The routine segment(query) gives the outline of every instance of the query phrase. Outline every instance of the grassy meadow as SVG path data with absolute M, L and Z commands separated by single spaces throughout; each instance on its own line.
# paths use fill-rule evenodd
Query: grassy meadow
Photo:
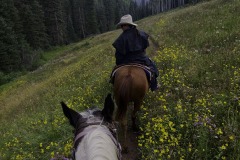
M 141 154 L 140 159 L 146 160 L 167 159 L 208 159 L 240 159 L 240 26 L 240 0 L 210 0 L 193 6 L 188 6 L 142 19 L 136 23 L 150 35 L 151 44 L 147 54 L 155 61 L 160 73 L 158 80 L 161 85 L 160 90 L 156 92 L 149 91 L 145 98 L 139 118 L 141 133 L 138 138 L 138 147 Z M 114 49 L 111 45 L 114 40 L 121 33 L 120 29 L 99 35 L 93 36 L 79 42 L 63 47 L 59 47 L 45 53 L 44 58 L 49 61 L 35 71 L 23 76 L 8 84 L 0 86 L 0 160 L 47 160 L 55 157 L 70 157 L 73 137 L 72 128 L 64 116 L 59 102 L 63 101 L 73 108 L 80 111 L 92 106 L 102 107 L 106 95 L 112 91 L 112 85 L 108 83 L 110 73 L 115 64 Z

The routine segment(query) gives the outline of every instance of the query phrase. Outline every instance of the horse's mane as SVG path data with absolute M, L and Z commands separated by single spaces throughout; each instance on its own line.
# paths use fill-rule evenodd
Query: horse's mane
M 116 157 L 118 157 L 117 152 L 118 150 L 116 144 L 114 144 L 113 140 L 111 137 L 111 133 L 107 127 L 102 125 L 93 125 L 88 127 L 92 127 L 92 131 L 87 133 L 83 138 L 76 151 L 76 158 L 82 160 L 117 160 Z

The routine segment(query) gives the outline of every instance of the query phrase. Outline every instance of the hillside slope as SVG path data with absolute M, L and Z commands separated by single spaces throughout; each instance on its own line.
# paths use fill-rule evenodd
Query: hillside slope
M 151 45 L 147 52 L 156 63 L 160 72 L 159 80 L 162 88 L 157 92 L 149 92 L 145 99 L 143 107 L 139 114 L 142 133 L 138 138 L 138 148 L 143 159 L 240 159 L 239 127 L 240 117 L 239 112 L 240 100 L 240 16 L 240 2 L 236 0 L 212 0 L 207 2 L 174 10 L 146 18 L 136 22 L 140 28 L 149 33 Z M 0 87 L 0 133 L 2 137 L 0 141 L 0 159 L 49 159 L 58 155 L 69 156 L 72 144 L 72 129 L 63 115 L 59 102 L 64 101 L 75 110 L 82 110 L 92 106 L 102 107 L 105 96 L 111 91 L 112 87 L 108 82 L 110 73 L 115 64 L 114 50 L 111 45 L 114 40 L 122 31 L 117 30 L 88 38 L 80 42 L 58 49 L 56 58 L 37 70 L 10 83 Z

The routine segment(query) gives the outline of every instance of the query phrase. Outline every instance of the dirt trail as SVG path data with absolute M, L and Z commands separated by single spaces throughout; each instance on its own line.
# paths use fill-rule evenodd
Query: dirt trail
M 128 131 L 127 136 L 129 137 L 128 140 L 127 144 L 129 148 L 128 147 L 129 151 L 127 154 L 122 154 L 122 160 L 139 160 L 141 159 L 140 155 L 141 156 L 137 147 L 138 147 L 137 138 L 139 133 L 134 132 L 133 130 L 129 128 Z M 149 38 L 150 46 L 151 46 L 153 51 L 154 51 L 155 54 L 155 50 L 156 51 L 160 48 L 158 43 L 154 40 L 154 38 L 150 36 Z M 128 119 L 128 125 L 130 126 L 131 122 L 132 123 L 130 119 Z M 130 106 L 131 110 L 133 109 L 133 106 Z
M 138 133 L 134 132 L 133 131 L 129 129 L 127 135 L 128 133 L 128 138 L 129 136 L 127 143 L 128 148 L 129 152 L 126 154 L 122 154 L 122 160 L 136 160 L 140 159 L 140 155 L 138 150 L 137 147 L 137 139 Z

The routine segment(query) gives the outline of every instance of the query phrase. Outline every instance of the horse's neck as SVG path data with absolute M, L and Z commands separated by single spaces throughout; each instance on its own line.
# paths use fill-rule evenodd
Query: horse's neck
M 107 128 L 104 128 L 104 126 L 94 126 L 98 128 L 94 129 L 93 130 L 93 131 L 86 134 L 77 148 L 76 152 L 76 156 L 75 156 L 77 160 L 117 160 L 117 147 L 109 135 L 110 134 L 111 134 Z

